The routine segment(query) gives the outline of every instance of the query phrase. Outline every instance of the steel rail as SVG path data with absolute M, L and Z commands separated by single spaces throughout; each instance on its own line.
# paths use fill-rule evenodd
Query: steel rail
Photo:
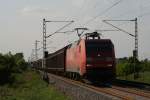
M 113 96 L 124 100 L 134 100 L 136 99 L 130 96 L 128 96 L 122 93 L 118 93 L 120 92 L 113 90 L 115 89 L 109 88 L 103 88 L 97 87 L 90 85 L 77 81 L 66 78 L 52 74 L 48 73 L 48 75 L 50 75 L 54 77 L 58 77 L 57 78 L 66 82 L 70 84 L 85 88 L 89 89 L 89 90 L 101 93 L 105 93 L 105 94 Z
M 145 97 L 150 99 L 150 93 L 146 93 L 142 91 L 132 89 L 119 87 L 115 86 L 112 86 L 113 89 L 115 89 L 129 93 L 130 93 L 140 96 Z

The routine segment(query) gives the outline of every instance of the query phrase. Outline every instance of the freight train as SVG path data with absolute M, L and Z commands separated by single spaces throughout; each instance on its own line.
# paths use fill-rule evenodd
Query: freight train
M 73 79 L 83 78 L 92 80 L 94 79 L 95 80 L 114 79 L 115 77 L 115 68 L 116 64 L 115 57 L 114 46 L 110 39 L 101 39 L 98 34 L 99 33 L 95 32 L 91 34 L 87 34 L 85 39 L 80 39 L 77 41 L 55 52 L 56 53 L 49 54 L 47 58 L 46 59 L 46 69 L 48 72 L 55 73 L 57 74 L 66 76 Z M 42 60 L 37 60 L 39 61 L 33 62 L 33 66 L 37 68 L 41 68 L 42 64 Z

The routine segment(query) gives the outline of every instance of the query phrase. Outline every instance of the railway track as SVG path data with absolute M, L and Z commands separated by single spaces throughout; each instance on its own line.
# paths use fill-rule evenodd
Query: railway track
M 119 99 L 120 100 L 150 100 L 150 93 L 148 92 L 146 92 L 134 89 L 121 87 L 119 86 L 104 87 L 100 87 L 87 84 L 77 81 L 66 78 L 52 74 L 49 73 L 48 76 L 51 76 L 60 80 L 68 84 L 74 85 L 81 88 L 86 89 L 89 91 L 90 91 L 100 94 L 104 94 L 112 96 Z M 97 100 L 99 100 L 98 98 Z
M 133 94 L 147 98 L 149 98 L 150 100 L 150 92 L 147 91 L 143 92 L 145 91 L 141 91 L 136 89 L 126 88 L 128 87 L 125 88 L 116 86 L 112 86 L 112 88 L 118 90 L 122 91 Z
M 106 88 L 95 87 L 90 85 L 85 85 L 84 83 L 84 86 L 88 87 L 97 91 L 101 92 L 114 96 L 123 100 L 134 100 L 134 98 L 130 96 L 128 96 L 124 94 L 116 89 L 108 88 L 104 87 Z
M 149 100 L 150 98 L 150 93 L 145 92 L 133 89 L 120 87 L 118 86 L 111 86 L 111 88 L 109 87 L 98 87 L 90 85 L 84 84 L 79 82 L 79 84 L 81 84 L 87 87 L 91 88 L 100 92 L 102 92 L 116 97 L 120 98 L 124 100 L 138 100 L 136 99 L 140 100 L 142 99 L 137 97 L 142 97 L 143 99 L 144 100 Z
M 142 89 L 143 90 L 149 90 L 150 92 L 150 84 L 139 82 L 130 81 L 126 80 L 115 79 L 113 82 L 115 85 L 128 86 Z

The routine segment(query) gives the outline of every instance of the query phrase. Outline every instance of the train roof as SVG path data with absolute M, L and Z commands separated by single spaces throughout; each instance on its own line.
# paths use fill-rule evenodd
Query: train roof
M 58 50 L 53 53 L 48 54 L 48 58 L 54 57 L 55 56 L 61 53 L 65 52 L 69 45 L 66 46 Z
M 100 41 L 98 42 L 102 41 L 111 42 L 111 39 L 88 39 L 84 41 Z
M 51 57 L 52 57 L 59 54 L 63 52 L 68 48 L 74 46 L 72 45 L 76 45 L 82 40 L 91 42 L 89 41 L 91 41 L 95 42 L 94 41 L 96 42 L 97 41 L 101 42 L 99 41 L 106 41 L 107 43 L 107 41 L 112 43 L 111 40 L 112 39 L 81 39 L 79 40 L 78 40 L 65 46 L 62 48 L 54 52 L 55 53 L 48 54 L 48 58 Z

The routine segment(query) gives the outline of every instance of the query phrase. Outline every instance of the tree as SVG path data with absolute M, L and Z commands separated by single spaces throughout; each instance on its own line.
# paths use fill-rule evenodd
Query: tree
M 27 67 L 27 63 L 25 61 L 23 57 L 23 53 L 17 53 L 14 55 L 11 54 L 11 52 L 8 53 L 3 55 L 4 54 L 0 54 L 0 83 L 2 84 L 8 82 L 12 82 L 14 78 L 13 74 L 16 73 L 24 71 Z
M 117 73 L 120 73 L 117 75 L 124 76 L 127 78 L 128 75 L 133 74 L 134 74 L 135 78 L 138 78 L 139 76 L 139 72 L 143 71 L 143 66 L 142 66 L 140 61 L 139 60 L 134 58 L 135 57 L 128 57 L 130 58 L 123 57 L 125 58 L 121 58 L 118 60 L 119 62 L 117 66 L 117 71 L 118 69 Z

